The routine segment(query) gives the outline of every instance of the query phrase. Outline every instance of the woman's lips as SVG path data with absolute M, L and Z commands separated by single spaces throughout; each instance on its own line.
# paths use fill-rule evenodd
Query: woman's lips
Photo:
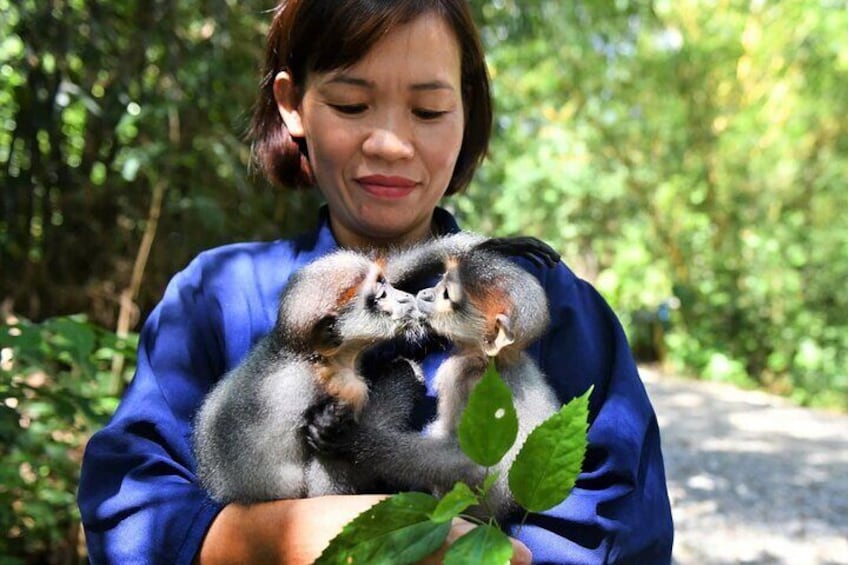
M 369 175 L 355 179 L 367 193 L 380 198 L 394 199 L 403 198 L 415 189 L 418 183 L 411 179 L 405 177 L 395 176 L 373 175 Z

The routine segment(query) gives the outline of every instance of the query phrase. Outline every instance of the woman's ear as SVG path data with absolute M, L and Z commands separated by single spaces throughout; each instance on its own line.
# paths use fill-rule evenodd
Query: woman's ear
M 274 95 L 278 110 L 289 132 L 292 137 L 304 137 L 304 131 L 300 114 L 298 97 L 294 83 L 291 77 L 287 71 L 280 71 L 275 77 L 273 89 Z

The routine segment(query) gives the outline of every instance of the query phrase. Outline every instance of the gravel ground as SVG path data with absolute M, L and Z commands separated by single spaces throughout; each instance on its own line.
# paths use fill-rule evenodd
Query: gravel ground
M 674 563 L 681 565 L 743 564 L 848 565 L 848 419 L 846 415 L 800 408 L 781 398 L 758 392 L 744 391 L 724 384 L 685 380 L 667 376 L 645 366 L 640 371 L 658 415 L 675 525 Z

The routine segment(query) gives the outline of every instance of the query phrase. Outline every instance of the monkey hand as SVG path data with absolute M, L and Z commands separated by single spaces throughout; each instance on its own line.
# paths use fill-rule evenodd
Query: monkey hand
M 310 407 L 306 412 L 305 416 L 306 422 L 303 428 L 303 433 L 306 444 L 314 453 L 342 457 L 350 455 L 350 451 L 354 449 L 353 432 L 357 425 L 353 409 L 350 405 L 328 396 Z
M 537 238 L 529 236 L 517 236 L 514 237 L 490 238 L 475 246 L 475 250 L 487 251 L 507 256 L 518 256 L 526 258 L 538 266 L 554 267 L 560 260 L 560 254 L 548 244 Z

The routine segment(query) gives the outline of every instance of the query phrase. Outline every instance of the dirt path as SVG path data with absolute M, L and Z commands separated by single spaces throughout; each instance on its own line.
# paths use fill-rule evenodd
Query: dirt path
M 848 564 L 848 416 L 799 408 L 782 399 L 759 392 L 744 391 L 722 384 L 683 380 L 665 376 L 649 368 L 640 369 L 659 418 L 676 530 L 674 561 L 678 565 L 749 564 L 825 565 Z

